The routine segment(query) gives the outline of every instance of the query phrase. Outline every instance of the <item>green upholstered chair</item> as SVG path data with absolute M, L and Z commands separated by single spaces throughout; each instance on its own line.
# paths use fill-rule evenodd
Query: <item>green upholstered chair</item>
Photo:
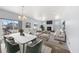
M 7 52 L 10 53 L 15 53 L 20 50 L 19 45 L 15 43 L 13 43 L 9 41 L 6 40 L 6 38 L 4 38 L 5 45 L 7 49 Z
M 36 40 L 36 41 L 28 45 L 27 46 L 26 53 L 41 53 L 42 44 L 42 40 Z

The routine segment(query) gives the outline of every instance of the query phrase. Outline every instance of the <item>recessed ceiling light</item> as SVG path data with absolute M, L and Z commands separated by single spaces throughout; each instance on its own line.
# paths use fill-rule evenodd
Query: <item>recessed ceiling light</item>
M 57 15 L 56 14 L 55 19 L 60 19 L 60 17 L 61 16 Z
M 42 19 L 42 21 L 46 20 L 46 17 L 43 16 Z

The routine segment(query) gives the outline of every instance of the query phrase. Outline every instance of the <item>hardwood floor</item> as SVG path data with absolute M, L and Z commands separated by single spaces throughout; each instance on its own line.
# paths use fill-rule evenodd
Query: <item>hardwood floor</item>
M 45 53 L 48 52 L 48 50 L 51 50 L 49 51 L 50 53 L 70 53 L 68 46 L 67 45 L 66 42 L 63 42 L 63 41 L 58 41 L 54 39 L 54 36 L 53 35 L 50 35 L 50 38 L 48 40 L 46 40 L 48 38 L 46 37 L 46 39 L 45 39 L 45 37 L 43 38 L 43 36 L 41 35 L 42 36 L 41 39 L 43 39 L 43 45 L 45 45 L 45 48 L 48 47 L 48 50 L 47 49 L 44 49 L 44 50 L 47 50 L 47 51 L 45 51 Z M 43 46 L 42 48 L 44 48 Z
M 51 53 L 70 53 L 69 49 L 66 47 L 65 46 L 65 45 L 58 44 L 54 42 L 48 41 L 49 42 L 44 42 L 45 45 L 51 48 Z

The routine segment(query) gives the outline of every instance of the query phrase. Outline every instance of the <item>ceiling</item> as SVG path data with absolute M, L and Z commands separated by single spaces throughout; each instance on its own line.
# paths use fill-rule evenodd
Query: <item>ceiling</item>
M 39 20 L 41 19 L 42 20 L 49 19 L 53 19 L 62 18 L 63 16 L 64 8 L 66 7 L 62 6 L 24 6 L 24 14 L 25 16 L 29 16 Z M 11 12 L 16 13 L 20 15 L 22 14 L 22 7 L 20 6 L 0 6 L 0 9 L 3 9 Z

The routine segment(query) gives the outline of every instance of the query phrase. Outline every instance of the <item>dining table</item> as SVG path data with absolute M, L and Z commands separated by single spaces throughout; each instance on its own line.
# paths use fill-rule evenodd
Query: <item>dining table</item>
M 26 50 L 24 49 L 26 48 L 28 43 L 34 41 L 32 40 L 36 40 L 37 36 L 35 35 L 24 33 L 24 36 L 21 36 L 20 33 L 12 33 L 14 34 L 5 35 L 5 37 L 9 38 L 7 37 L 13 37 L 15 42 L 18 44 L 20 44 L 18 45 L 23 47 L 21 49 L 20 47 L 20 52 L 23 53 L 25 53 Z M 8 39 L 6 40 L 9 41 Z

